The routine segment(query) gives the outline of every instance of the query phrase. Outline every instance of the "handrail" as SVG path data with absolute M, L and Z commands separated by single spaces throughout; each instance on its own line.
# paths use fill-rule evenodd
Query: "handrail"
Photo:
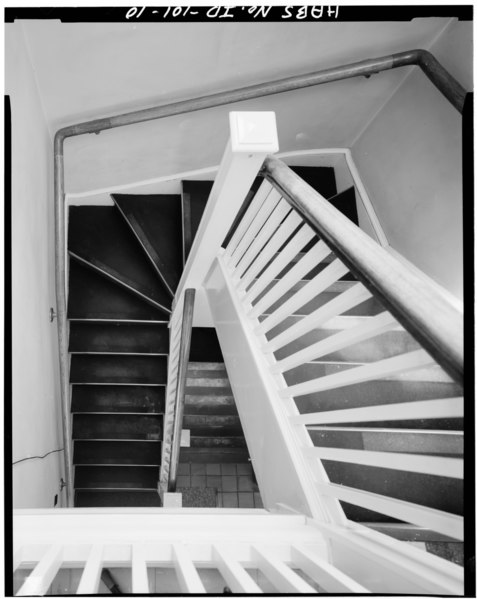
M 90 133 L 99 133 L 104 130 L 219 106 L 350 78 L 362 76 L 368 77 L 379 72 L 405 66 L 418 66 L 461 114 L 462 112 L 466 91 L 428 51 L 419 49 L 361 61 L 319 71 L 196 98 L 114 116 L 84 122 L 59 129 L 54 137 L 54 182 L 55 204 L 55 270 L 60 370 L 61 401 L 64 448 L 67 505 L 71 507 L 74 503 L 71 428 L 69 397 L 68 352 L 68 334 L 66 312 L 66 281 L 65 224 L 64 141 L 69 137 Z
M 430 284 L 408 269 L 327 202 L 322 196 L 306 183 L 285 164 L 276 158 L 269 156 L 265 160 L 262 172 L 266 179 L 279 190 L 283 196 L 328 245 L 362 283 L 366 286 L 447 372 L 460 384 L 463 379 L 463 325 L 462 316 L 454 306 Z
M 171 353 L 169 357 L 169 372 L 175 376 L 168 377 L 168 400 L 171 393 L 164 419 L 164 426 L 163 443 L 170 443 L 170 451 L 163 450 L 162 454 L 160 484 L 160 492 L 168 491 L 174 492 L 176 488 L 180 449 L 185 397 L 185 392 L 191 341 L 195 293 L 195 289 L 185 289 L 181 319 L 180 317 L 171 328 L 170 335 L 171 339 L 170 344 L 172 349 L 176 340 L 176 335 L 180 336 L 177 358 Z M 173 419 L 170 435 L 166 435 L 166 419 L 168 406 L 172 413 L 168 415 Z

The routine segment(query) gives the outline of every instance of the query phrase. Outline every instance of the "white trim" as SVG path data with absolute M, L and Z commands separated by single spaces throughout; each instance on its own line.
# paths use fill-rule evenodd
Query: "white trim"
M 383 247 L 389 246 L 389 243 L 375 211 L 371 201 L 368 195 L 353 159 L 350 149 L 344 149 L 344 153 L 346 161 L 355 185 L 360 197 L 362 203 L 369 218 L 376 235 L 379 242 Z

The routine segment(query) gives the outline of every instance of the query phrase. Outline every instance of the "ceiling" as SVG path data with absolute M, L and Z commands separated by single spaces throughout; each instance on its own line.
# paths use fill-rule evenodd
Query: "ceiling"
M 65 24 L 58 21 L 23 21 L 22 25 L 48 125 L 52 133 L 64 125 L 244 86 L 419 47 L 428 48 L 448 24 L 450 19 L 426 18 L 405 22 L 302 23 L 298 22 L 240 23 L 235 22 L 189 23 L 122 23 L 118 24 L 82 23 Z M 81 136 L 67 142 L 67 188 L 72 191 L 80 191 L 218 164 L 227 136 L 227 108 L 214 109 L 103 133 L 99 136 Z M 350 145 L 394 92 L 409 71 L 405 68 L 380 74 L 369 79 L 359 78 L 235 105 L 233 109 L 276 110 L 281 150 Z

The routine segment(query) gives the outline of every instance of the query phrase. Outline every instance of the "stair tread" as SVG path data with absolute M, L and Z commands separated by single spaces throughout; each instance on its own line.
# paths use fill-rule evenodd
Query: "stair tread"
M 69 268 L 68 319 L 102 319 L 118 321 L 123 320 L 162 321 L 168 313 L 149 304 L 90 269 L 74 260 L 70 260 Z
M 157 386 L 144 386 L 92 385 L 72 385 L 71 412 L 77 412 L 122 413 L 164 413 L 165 401 L 165 388 Z
M 161 415 L 145 414 L 138 415 L 120 414 L 87 414 L 75 413 L 73 419 L 73 438 L 80 440 L 127 440 L 131 439 L 146 440 L 154 440 L 159 441 L 162 437 L 162 426 L 163 418 Z
M 175 292 L 182 272 L 181 223 L 181 204 L 179 195 L 138 195 L 112 194 L 113 200 L 139 240 L 147 256 L 151 261 L 159 275 L 165 284 L 171 295 Z
M 74 464 L 91 465 L 138 465 L 159 466 L 161 455 L 161 441 L 152 442 L 136 441 L 132 442 L 126 441 L 86 441 L 76 440 L 74 443 Z
M 71 358 L 70 377 L 70 383 L 105 383 L 110 384 L 119 383 L 138 384 L 165 384 L 167 379 L 167 356 L 129 355 L 118 355 L 98 354 L 94 355 L 84 354 L 73 354 Z
M 169 330 L 166 324 L 137 324 L 116 322 L 112 323 L 80 322 L 70 322 L 69 352 L 126 353 L 144 353 L 167 354 L 169 350 Z
M 77 465 L 75 468 L 75 489 L 82 489 L 88 488 L 95 489 L 122 489 L 126 488 L 143 489 L 156 489 L 158 484 L 159 472 L 155 465 L 145 466 L 103 466 Z
M 153 491 L 144 490 L 116 491 L 101 491 L 88 490 L 84 491 L 76 491 L 75 496 L 75 507 L 161 507 L 161 502 L 157 490 Z
M 121 283 L 166 309 L 170 311 L 171 301 L 170 295 L 158 277 L 152 266 L 144 259 L 144 255 L 134 236 L 116 207 L 104 206 L 71 206 L 69 214 L 68 251 L 73 254 Z

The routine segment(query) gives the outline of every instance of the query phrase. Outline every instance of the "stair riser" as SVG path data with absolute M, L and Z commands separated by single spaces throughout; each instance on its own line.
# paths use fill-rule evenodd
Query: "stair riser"
M 107 441 L 103 442 L 99 441 L 74 441 L 74 464 L 79 465 L 95 464 L 98 465 L 116 464 L 139 465 L 154 465 L 159 466 L 161 459 L 161 442 L 147 442 L 135 441 L 125 442 Z
M 70 325 L 69 352 L 97 352 L 102 353 L 109 352 L 114 353 L 167 354 L 169 350 L 169 330 L 166 324 L 160 325 L 147 324 L 95 323 L 72 322 Z
M 438 399 L 456 396 L 459 389 L 457 385 L 440 383 L 426 383 L 376 380 L 302 396 L 294 398 L 300 413 L 307 413 L 366 407 L 376 405 L 389 405 L 399 403 L 422 401 L 432 399 Z M 302 377 L 297 377 L 298 381 Z
M 79 414 L 75 414 L 73 421 L 73 439 L 116 439 L 161 440 L 162 436 L 162 416 L 107 415 Z
M 75 494 L 75 507 L 106 507 L 110 508 L 115 507 L 161 507 L 159 495 L 156 491 L 77 491 Z
M 164 413 L 165 401 L 165 387 L 157 386 L 136 386 L 129 385 L 125 386 L 95 385 L 73 385 L 71 410 L 75 413 L 77 412 L 92 413 L 96 412 L 101 413 Z
M 196 448 L 215 448 L 219 449 L 224 448 L 247 448 L 244 436 L 212 437 L 192 436 L 190 446 Z
M 70 383 L 108 383 L 139 384 L 165 384 L 167 379 L 167 360 L 165 356 L 150 357 L 146 356 L 129 356 L 85 355 L 77 354 L 72 356 L 70 372 Z
M 335 292 L 325 291 L 313 299 L 302 306 L 293 313 L 296 315 L 307 315 L 321 307 L 333 299 L 339 296 L 340 292 Z M 379 313 L 383 311 L 382 305 L 375 298 L 371 298 L 354 307 L 342 313 L 343 315 L 358 316 L 371 316 Z M 301 281 L 293 286 L 290 290 L 283 294 L 281 298 L 265 310 L 264 314 L 270 314 L 287 301 L 298 291 L 304 287 L 307 282 Z M 268 289 L 268 288 L 252 303 L 255 305 Z M 353 286 L 355 283 L 351 283 Z
M 381 494 L 436 509 L 461 515 L 463 511 L 462 500 L 462 481 L 454 480 L 449 486 L 449 480 L 442 477 L 366 466 L 348 464 L 323 460 L 323 464 L 331 482 L 365 490 L 371 492 Z M 392 520 L 380 514 L 349 507 L 349 513 L 355 519 L 367 522 L 384 522 Z
M 419 344 L 405 331 L 389 331 L 370 339 L 359 342 L 339 350 L 319 356 L 316 360 L 352 362 L 372 362 L 420 349 Z M 274 352 L 276 359 L 281 360 L 311 345 L 341 332 L 340 330 L 326 329 L 315 329 Z M 283 324 L 272 330 L 274 335 L 288 328 Z
M 180 453 L 180 463 L 187 463 L 249 463 L 249 456 L 247 448 L 222 448 L 218 452 L 216 448 L 211 449 L 209 448 L 194 447 L 188 448 L 182 447 Z
M 366 431 L 362 432 L 350 430 L 345 431 L 323 430 L 310 430 L 310 436 L 314 445 L 318 447 L 324 447 L 354 449 L 370 451 L 406 453 L 462 457 L 463 453 L 463 434 L 446 434 L 435 432 L 424 432 L 418 431 L 406 433 L 395 433 L 391 431 Z M 406 459 L 405 454 L 402 461 Z
M 112 488 L 153 489 L 157 488 L 159 471 L 157 467 L 151 466 L 144 467 L 140 466 L 122 467 L 124 466 L 76 466 L 75 471 L 75 488 L 79 489 L 84 488 Z

